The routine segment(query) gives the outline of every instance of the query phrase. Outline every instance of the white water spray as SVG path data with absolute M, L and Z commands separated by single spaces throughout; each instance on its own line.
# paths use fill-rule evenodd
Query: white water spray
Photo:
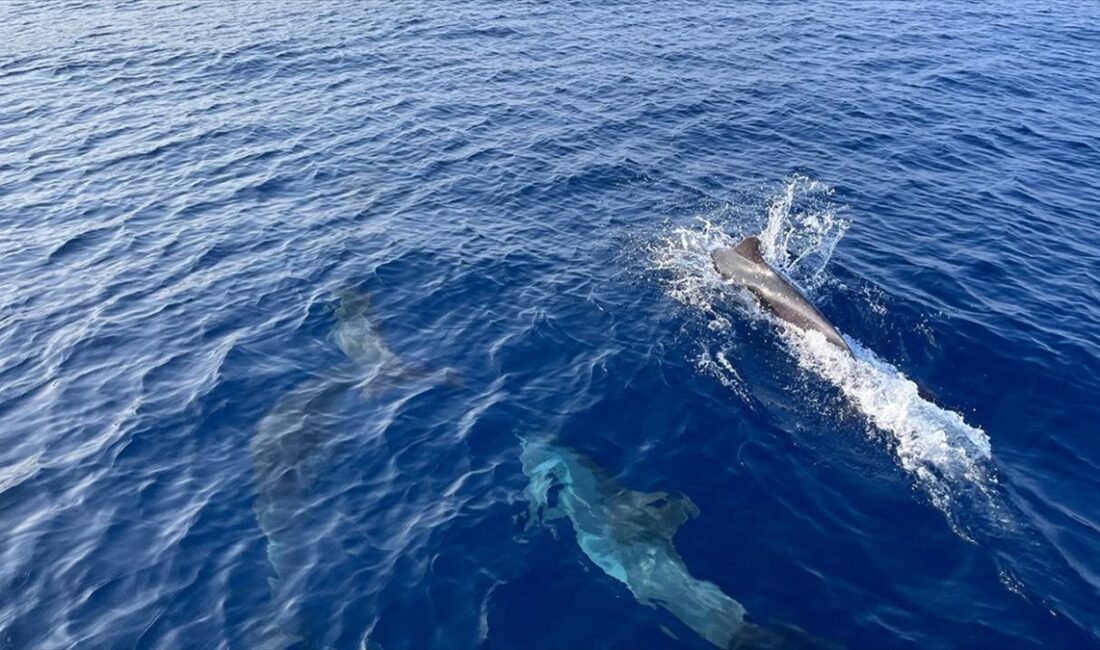
M 821 334 L 798 329 L 771 317 L 740 292 L 736 292 L 753 318 L 772 320 L 799 366 L 837 387 L 866 419 L 870 436 L 885 439 L 901 467 L 914 478 L 961 536 L 972 539 L 958 519 L 955 503 L 961 500 L 972 502 L 978 497 L 990 504 L 991 518 L 1007 523 L 991 495 L 997 480 L 990 464 L 990 441 L 982 430 L 967 423 L 961 415 L 922 398 L 913 380 L 850 337 L 845 337 L 853 351 L 851 356 L 825 340 Z M 650 251 L 654 266 L 664 276 L 667 295 L 701 315 L 711 331 L 731 332 L 728 307 L 731 290 L 714 270 L 710 254 L 714 249 L 736 243 L 741 237 L 759 232 L 765 257 L 776 270 L 811 294 L 829 279 L 823 271 L 849 224 L 840 216 L 841 209 L 831 201 L 831 188 L 803 177 L 793 177 L 768 204 L 766 223 L 738 223 L 718 212 L 690 226 L 672 228 Z M 728 358 L 728 341 L 704 342 L 696 365 L 748 401 L 743 380 Z

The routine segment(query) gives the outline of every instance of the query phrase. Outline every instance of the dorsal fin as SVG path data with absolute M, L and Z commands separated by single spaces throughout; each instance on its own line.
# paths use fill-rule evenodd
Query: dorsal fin
M 760 248 L 761 241 L 755 236 L 751 236 L 744 239 L 733 248 L 734 252 L 751 261 L 762 264 L 766 263 Z

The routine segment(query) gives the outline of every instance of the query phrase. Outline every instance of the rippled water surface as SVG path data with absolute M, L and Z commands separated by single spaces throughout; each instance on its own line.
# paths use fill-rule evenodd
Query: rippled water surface
M 240 2 L 0 2 L 0 647 L 681 648 L 748 647 L 1019 648 L 1100 646 L 1100 71 L 1100 9 L 1090 3 L 679 3 Z M 709 251 L 758 233 L 770 263 L 802 288 L 845 336 L 854 356 L 777 322 L 713 273 Z

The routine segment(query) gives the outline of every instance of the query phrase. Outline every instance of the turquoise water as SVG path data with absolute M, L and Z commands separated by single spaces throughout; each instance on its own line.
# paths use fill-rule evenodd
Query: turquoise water
M 577 3 L 0 3 L 0 647 L 712 648 L 728 641 L 750 647 L 1019 648 L 1100 646 L 1100 229 L 1100 78 L 1097 4 L 871 4 L 841 1 L 803 4 Z M 712 272 L 710 250 L 758 233 L 770 262 L 808 295 L 854 348 L 853 358 L 776 322 Z

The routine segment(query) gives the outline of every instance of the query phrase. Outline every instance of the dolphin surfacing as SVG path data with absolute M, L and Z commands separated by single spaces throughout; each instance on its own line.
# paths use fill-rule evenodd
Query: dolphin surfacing
M 831 323 L 791 284 L 776 272 L 765 260 L 760 249 L 760 239 L 750 235 L 735 246 L 713 250 L 711 255 L 716 269 L 723 278 L 748 289 L 758 300 L 762 307 L 780 319 L 804 330 L 819 332 L 831 343 L 850 353 L 851 349 Z

